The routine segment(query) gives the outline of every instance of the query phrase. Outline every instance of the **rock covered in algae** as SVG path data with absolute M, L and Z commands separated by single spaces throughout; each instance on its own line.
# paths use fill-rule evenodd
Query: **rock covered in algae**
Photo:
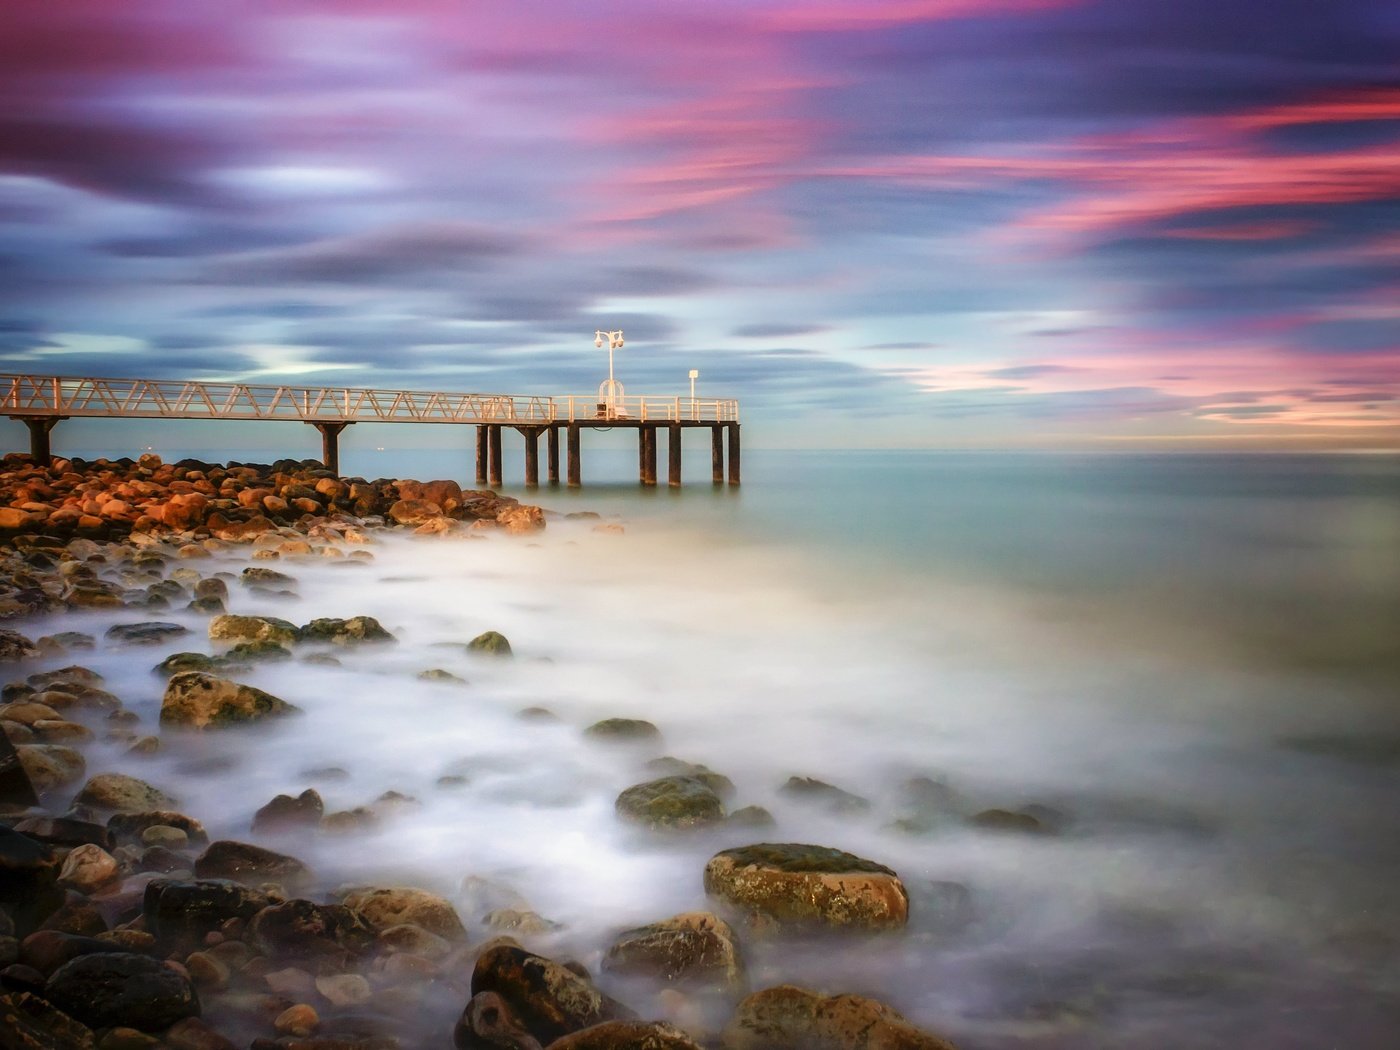
M 754 918 L 784 925 L 811 925 L 835 928 L 889 929 L 905 926 L 908 916 L 908 894 L 896 873 L 888 867 L 833 848 L 812 845 L 763 843 L 721 851 L 709 860 L 703 876 L 706 892 Z

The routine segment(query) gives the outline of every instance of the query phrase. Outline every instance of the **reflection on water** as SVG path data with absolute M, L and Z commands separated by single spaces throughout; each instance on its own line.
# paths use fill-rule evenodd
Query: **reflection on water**
M 478 939 L 493 893 L 516 895 L 562 928 L 538 946 L 595 966 L 613 931 L 705 905 L 699 874 L 711 852 L 745 839 L 735 830 L 658 841 L 617 824 L 612 802 L 660 752 L 711 766 L 736 782 L 736 805 L 763 804 L 778 818 L 774 839 L 833 845 L 892 865 L 908 883 L 914 904 L 907 936 L 834 945 L 750 945 L 754 986 L 786 981 L 874 994 L 967 1047 L 1390 1045 L 1400 1013 L 1400 822 L 1394 804 L 1400 781 L 1400 468 L 1384 457 L 1098 457 L 752 454 L 742 494 L 701 488 L 640 496 L 622 485 L 544 495 L 547 506 L 624 513 L 632 524 L 621 538 L 557 519 L 541 543 L 504 538 L 443 544 L 393 537 L 370 566 L 284 562 L 304 597 L 278 603 L 234 593 L 235 610 L 288 617 L 374 615 L 401 640 L 394 647 L 341 652 L 342 667 L 279 663 L 247 677 L 307 711 L 271 732 L 207 737 L 151 759 L 148 774 L 221 834 L 244 836 L 253 811 L 274 794 L 318 787 L 331 810 L 367 805 L 391 789 L 412 797 L 371 830 L 283 844 L 341 879 L 414 881 L 453 896 Z M 161 686 L 147 668 L 165 654 L 102 652 L 89 661 L 153 724 Z M 582 727 L 605 716 L 647 717 L 665 734 L 659 750 L 612 749 L 584 741 Z M 779 789 L 792 776 L 821 778 L 869 802 L 832 808 Z M 451 646 L 492 628 L 512 639 L 515 661 L 480 661 Z M 1039 832 L 989 829 L 967 818 L 993 807 L 1034 815 Z M 97 630 L 119 617 L 83 613 L 51 628 Z M 521 721 L 519 709 L 545 705 L 559 721 Z M 419 680 L 438 667 L 468 684 Z M 402 473 L 445 474 L 428 458 Z

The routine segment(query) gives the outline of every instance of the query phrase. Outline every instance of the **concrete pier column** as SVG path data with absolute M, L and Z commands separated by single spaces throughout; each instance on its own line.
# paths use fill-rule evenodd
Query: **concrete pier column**
M 52 461 L 50 433 L 58 422 L 69 417 L 55 416 L 34 417 L 30 416 L 12 416 L 10 418 L 24 422 L 30 433 L 31 457 L 39 464 L 47 466 Z
M 524 439 L 525 461 L 525 486 L 530 487 L 539 487 L 539 454 L 538 442 L 541 428 L 533 426 L 518 428 Z
M 655 486 L 657 482 L 657 453 L 656 432 L 657 428 L 655 424 L 643 424 L 641 428 L 643 435 L 643 459 L 642 484 L 646 486 Z
M 580 427 L 576 424 L 569 424 L 567 430 L 567 485 L 571 488 L 581 487 L 580 438 Z
M 488 484 L 493 488 L 499 488 L 502 484 L 502 426 L 498 424 L 489 424 L 488 429 Z
M 669 446 L 668 483 L 669 487 L 679 487 L 682 482 L 682 429 L 679 423 L 671 423 L 668 428 Z
M 711 425 L 712 437 L 712 483 L 721 486 L 724 482 L 724 431 L 722 425 Z
M 637 427 L 639 484 L 646 484 L 647 442 L 646 427 L 640 425 Z
M 338 435 L 348 426 L 353 424 L 349 421 L 331 421 L 321 422 L 310 422 L 321 433 L 322 443 L 322 464 L 329 470 L 338 476 L 340 473 L 338 455 Z
M 475 483 L 480 488 L 485 488 L 487 481 L 488 439 L 486 425 L 476 425 L 476 434 Z
M 547 429 L 547 475 L 548 485 L 557 486 L 560 480 L 559 469 L 559 424 L 551 424 Z
M 740 423 L 728 423 L 727 427 L 729 431 L 728 466 L 729 482 L 730 486 L 739 486 L 741 471 Z

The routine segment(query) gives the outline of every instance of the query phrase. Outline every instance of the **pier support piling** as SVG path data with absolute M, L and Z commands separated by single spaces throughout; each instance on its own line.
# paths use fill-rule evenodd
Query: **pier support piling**
M 642 453 L 641 483 L 646 486 L 655 486 L 657 482 L 657 461 L 656 424 L 643 424 L 640 428 L 640 438 Z
M 529 426 L 517 428 L 524 438 L 525 464 L 525 486 L 530 487 L 539 487 L 539 452 L 538 441 L 542 427 Z
M 576 424 L 569 424 L 567 430 L 567 485 L 571 488 L 577 488 L 581 486 L 580 446 L 580 427 Z
M 487 479 L 488 442 L 487 425 L 476 425 L 476 434 L 475 482 L 478 487 L 482 488 L 486 487 Z
M 52 460 L 50 433 L 59 421 L 69 417 L 63 416 L 12 416 L 8 418 L 24 422 L 28 429 L 30 436 L 31 456 L 38 464 L 48 466 Z
M 738 486 L 740 482 L 741 469 L 740 423 L 730 423 L 726 425 L 729 431 L 728 464 L 728 481 L 731 486 Z
M 547 478 L 549 486 L 557 486 L 560 480 L 559 469 L 559 426 L 555 424 L 547 427 Z
M 722 425 L 713 425 L 711 429 L 712 459 L 712 482 L 716 485 L 722 485 L 725 479 L 724 474 L 724 431 Z
M 673 487 L 679 487 L 682 482 L 682 429 L 679 423 L 671 423 L 668 428 L 669 447 L 668 478 L 668 486 Z
M 502 484 L 502 426 L 498 424 L 488 425 L 488 485 L 493 488 L 499 488 Z
M 326 469 L 339 476 L 340 472 L 338 454 L 338 439 L 341 432 L 352 423 L 348 421 L 319 421 L 310 423 L 320 432 L 322 440 L 322 462 Z

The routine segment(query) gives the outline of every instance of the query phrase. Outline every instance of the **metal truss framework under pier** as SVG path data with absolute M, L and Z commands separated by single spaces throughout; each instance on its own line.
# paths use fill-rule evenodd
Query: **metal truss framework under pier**
M 657 485 L 657 431 L 664 428 L 668 444 L 668 484 L 680 486 L 683 429 L 705 427 L 711 430 L 711 475 L 713 483 L 739 485 L 741 457 L 738 401 L 730 399 L 698 399 L 690 397 L 632 396 L 607 399 L 578 395 L 552 397 L 150 380 L 117 379 L 0 373 L 0 414 L 24 422 L 30 431 L 31 455 L 42 463 L 52 459 L 50 434 L 58 422 L 70 418 L 225 419 L 291 421 L 315 426 L 322 437 L 322 462 L 338 474 L 338 439 L 345 427 L 363 421 L 476 425 L 476 483 L 502 485 L 502 430 L 508 427 L 521 433 L 525 447 L 525 485 L 539 485 L 539 437 L 547 437 L 547 481 L 559 484 L 559 437 L 564 430 L 567 444 L 567 485 L 581 486 L 581 430 L 631 428 L 638 433 L 639 479 L 643 485 Z

